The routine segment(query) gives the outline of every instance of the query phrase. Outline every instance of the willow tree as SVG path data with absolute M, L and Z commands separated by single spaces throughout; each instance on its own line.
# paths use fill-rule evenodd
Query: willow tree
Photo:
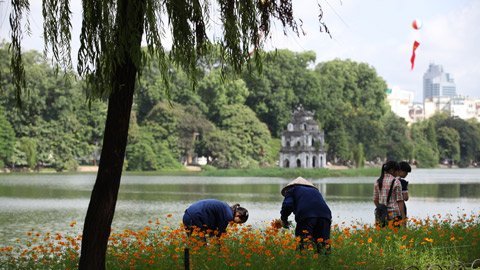
M 239 73 L 252 55 L 258 68 L 262 62 L 259 51 L 263 47 L 262 37 L 268 37 L 272 23 L 280 22 L 284 30 L 289 30 L 298 35 L 299 31 L 297 21 L 293 15 L 292 0 L 220 0 L 216 1 L 196 0 L 82 0 L 83 14 L 77 70 L 79 75 L 86 83 L 86 94 L 89 99 L 102 98 L 108 99 L 108 108 L 99 168 L 84 223 L 81 254 L 79 265 L 79 269 L 104 269 L 107 246 L 111 225 L 115 210 L 126 146 L 135 83 L 148 59 L 157 59 L 165 85 L 169 83 L 169 64 L 172 63 L 180 67 L 195 80 L 195 71 L 198 59 L 207 54 L 213 44 L 220 44 L 222 60 L 229 70 Z M 56 65 L 66 69 L 71 65 L 71 14 L 69 0 L 43 0 L 42 5 L 45 53 L 50 53 Z M 11 66 L 19 102 L 25 85 L 25 73 L 22 62 L 21 43 L 23 33 L 29 31 L 23 28 L 29 10 L 29 0 L 11 0 L 12 10 L 10 15 L 11 35 Z M 213 22 L 215 24 L 221 23 L 221 33 L 214 33 L 208 24 Z M 322 10 L 318 5 L 320 29 L 329 32 L 322 21 Z M 142 49 L 142 40 L 146 41 L 146 50 Z M 171 44 L 171 48 L 166 48 L 165 43 Z

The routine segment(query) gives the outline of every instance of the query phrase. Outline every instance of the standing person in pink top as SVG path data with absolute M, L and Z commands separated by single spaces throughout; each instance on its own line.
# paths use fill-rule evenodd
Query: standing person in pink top
M 389 223 L 393 222 L 395 226 L 399 226 L 401 220 L 405 219 L 405 210 L 404 199 L 402 193 L 402 187 L 400 181 L 396 179 L 395 174 L 399 167 L 398 163 L 394 161 L 387 161 L 382 167 L 382 171 L 380 176 L 375 183 L 374 188 L 374 203 L 377 208 L 381 204 L 386 205 L 388 210 L 388 214 L 387 218 Z M 387 224 L 377 224 L 383 227 Z M 388 193 L 391 193 L 390 197 L 389 197 Z

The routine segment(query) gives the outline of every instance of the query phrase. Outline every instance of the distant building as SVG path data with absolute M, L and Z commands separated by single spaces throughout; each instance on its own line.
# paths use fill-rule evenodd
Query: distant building
M 326 167 L 326 154 L 324 150 L 324 134 L 323 130 L 320 130 L 318 123 L 313 118 L 314 112 L 306 111 L 300 105 L 293 113 L 291 121 L 287 126 L 287 130 L 282 132 L 281 141 L 282 149 L 281 147 L 279 162 L 279 166 L 283 168 L 321 168 Z
M 412 92 L 396 89 L 389 89 L 386 91 L 387 99 L 393 113 L 400 117 L 405 119 L 409 124 L 427 119 L 438 113 L 444 113 L 452 117 L 457 117 L 465 120 L 474 118 L 480 121 L 480 99 L 476 99 L 457 95 L 455 83 L 452 77 L 449 73 L 444 72 L 443 67 L 439 65 L 430 64 L 428 69 L 423 76 L 423 94 L 424 98 L 423 103 L 417 103 L 413 102 L 414 97 Z
M 480 109 L 479 111 L 480 104 L 480 100 L 475 100 L 470 98 L 459 96 L 455 96 L 457 97 L 452 98 L 450 108 L 450 115 L 453 116 L 458 117 L 462 119 L 469 119 L 476 118 L 479 122 L 480 120 Z
M 449 97 L 432 97 L 424 100 L 424 113 L 425 119 L 427 119 L 433 116 L 434 114 L 439 113 L 445 113 L 450 116 L 450 112 L 451 98 Z
M 390 89 L 387 92 L 387 100 L 390 106 L 392 112 L 398 116 L 405 119 L 406 122 L 410 123 L 415 122 L 415 118 L 412 117 L 412 109 L 413 105 L 414 93 L 409 91 L 402 90 L 396 89 Z
M 423 77 L 423 93 L 424 101 L 428 99 L 439 97 L 452 97 L 456 96 L 456 86 L 453 77 L 448 73 L 444 72 L 442 65 L 436 65 L 431 63 L 428 69 L 425 73 Z

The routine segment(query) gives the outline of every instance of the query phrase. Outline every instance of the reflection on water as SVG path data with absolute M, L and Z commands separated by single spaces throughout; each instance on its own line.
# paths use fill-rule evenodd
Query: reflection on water
M 273 219 L 278 218 L 282 200 L 280 190 L 291 179 L 271 178 L 256 178 L 230 177 L 226 178 L 150 176 L 129 176 L 123 176 L 113 226 L 114 230 L 121 230 L 126 228 L 137 229 L 147 225 L 149 220 L 159 219 L 163 225 L 177 226 L 180 222 L 184 209 L 194 201 L 206 198 L 216 198 L 232 204 L 237 202 L 249 209 L 251 215 L 248 223 L 254 226 L 264 227 Z M 26 232 L 30 230 L 58 232 L 72 231 L 76 233 L 80 233 L 95 178 L 94 174 L 70 175 L 55 175 L 0 175 L 0 243 L 7 243 L 26 236 Z M 439 170 L 416 170 L 408 177 L 411 200 L 407 202 L 409 216 L 422 218 L 436 214 L 451 214 L 455 217 L 460 214 L 480 213 L 480 169 Z M 339 178 L 311 179 L 324 195 L 333 213 L 334 223 L 373 223 L 373 183 L 376 178 L 364 177 L 355 178 Z M 79 224 L 73 228 L 69 227 L 70 222 L 75 220 Z M 167 218 L 167 214 L 172 214 L 172 218 Z

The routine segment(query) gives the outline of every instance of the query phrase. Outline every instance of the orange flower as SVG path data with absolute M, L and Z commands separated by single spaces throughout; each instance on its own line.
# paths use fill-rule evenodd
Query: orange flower
M 275 229 L 279 229 L 282 228 L 282 221 L 279 219 L 275 219 L 271 221 L 270 226 Z
M 431 243 L 433 243 L 434 240 L 430 238 L 424 238 L 424 241 Z

